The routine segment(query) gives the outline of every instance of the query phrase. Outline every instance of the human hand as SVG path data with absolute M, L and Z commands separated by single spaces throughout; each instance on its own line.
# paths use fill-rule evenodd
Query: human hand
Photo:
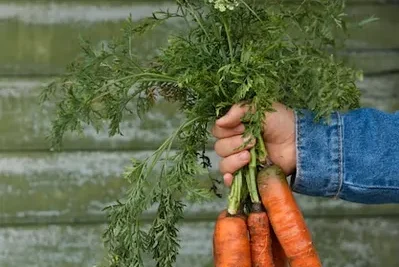
M 237 149 L 244 144 L 243 135 L 245 128 L 241 121 L 241 119 L 248 110 L 248 106 L 234 105 L 225 116 L 217 120 L 212 130 L 212 134 L 218 139 L 214 147 L 215 151 L 222 159 L 219 164 L 219 168 L 224 177 L 224 181 L 227 186 L 231 185 L 233 178 L 233 173 L 249 163 L 250 159 L 250 154 L 248 150 L 255 144 L 253 142 L 242 149 Z M 266 122 L 264 126 L 264 136 L 263 136 L 268 153 L 269 159 L 275 164 L 281 167 L 287 176 L 293 173 L 296 167 L 296 147 L 295 124 L 294 111 L 279 103 L 274 103 L 273 107 L 276 112 L 266 113 Z

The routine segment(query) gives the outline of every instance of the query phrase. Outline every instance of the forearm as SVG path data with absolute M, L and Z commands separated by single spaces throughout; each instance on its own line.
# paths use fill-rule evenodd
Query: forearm
M 399 203 L 399 113 L 393 114 L 386 113 L 373 109 L 360 109 L 344 114 L 334 113 L 329 124 L 314 123 L 312 114 L 306 111 L 304 115 L 296 113 L 296 128 L 297 160 L 296 173 L 293 177 L 292 186 L 293 190 L 302 194 L 317 196 L 335 197 L 354 202 L 367 203 Z

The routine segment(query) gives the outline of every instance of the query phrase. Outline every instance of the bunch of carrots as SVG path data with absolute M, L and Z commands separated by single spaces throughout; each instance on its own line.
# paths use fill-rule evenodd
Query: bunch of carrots
M 250 163 L 236 172 L 230 191 L 227 209 L 217 218 L 214 235 L 214 260 L 216 267 L 278 267 L 282 266 L 301 267 L 319 267 L 321 264 L 300 210 L 295 200 L 282 170 L 269 161 L 262 134 L 264 115 L 273 110 L 272 103 L 279 102 L 293 109 L 309 109 L 319 119 L 328 118 L 331 112 L 359 107 L 360 92 L 355 84 L 359 76 L 357 71 L 344 65 L 335 50 L 345 43 L 349 22 L 345 13 L 345 0 L 260 1 L 256 0 L 176 0 L 176 11 L 159 11 L 137 23 L 130 17 L 126 22 L 121 35 L 95 49 L 89 42 L 84 42 L 82 54 L 68 66 L 66 73 L 47 87 L 42 94 L 43 102 L 53 97 L 57 107 L 50 136 L 55 148 L 59 148 L 65 132 L 82 132 L 85 125 L 90 125 L 100 132 L 105 125 L 111 137 L 121 133 L 121 124 L 127 115 L 140 117 L 157 104 L 171 103 L 177 105 L 184 120 L 172 135 L 148 157 L 142 160 L 135 159 L 124 176 L 131 186 L 122 200 L 107 208 L 109 223 L 104 235 L 107 258 L 111 267 L 144 266 L 144 255 L 151 255 L 156 267 L 173 267 L 179 253 L 178 223 L 184 216 L 184 200 L 202 201 L 210 198 L 209 190 L 196 178 L 212 166 L 206 154 L 209 136 L 208 126 L 235 104 L 244 102 L 251 108 L 242 120 L 245 126 L 245 135 L 254 139 L 255 146 L 250 149 L 251 158 Z M 177 32 L 168 38 L 167 45 L 155 48 L 153 56 L 137 54 L 143 35 L 156 27 L 162 31 L 175 24 Z M 149 228 L 144 227 L 140 220 L 149 207 L 157 207 L 157 212 Z
M 251 149 L 251 163 L 236 173 L 230 192 L 228 209 L 221 212 L 216 221 L 213 239 L 213 251 L 214 263 L 216 267 L 316 267 L 322 266 L 316 250 L 312 242 L 311 236 L 299 207 L 296 202 L 283 172 L 278 166 L 265 161 L 267 153 L 261 138 L 257 138 L 258 143 L 257 147 Z M 253 178 L 257 174 L 256 180 Z

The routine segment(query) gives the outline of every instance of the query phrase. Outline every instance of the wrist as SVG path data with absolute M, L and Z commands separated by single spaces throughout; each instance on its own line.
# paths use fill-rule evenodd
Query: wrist
M 286 175 L 291 175 L 295 172 L 296 168 L 296 161 L 297 163 L 296 154 L 296 146 L 295 141 L 294 143 L 290 148 L 289 156 L 288 157 L 289 159 L 287 164 L 288 164 L 286 172 Z
M 291 175 L 295 172 L 296 168 L 296 161 L 297 163 L 296 157 L 297 159 L 296 147 L 295 136 L 293 136 L 293 140 L 288 144 L 287 144 L 282 161 L 282 166 L 280 166 L 286 175 Z
M 282 148 L 281 159 L 281 167 L 285 174 L 288 176 L 294 173 L 296 169 L 297 161 L 297 157 L 296 134 L 296 118 L 294 110 L 287 108 L 285 110 L 286 123 L 284 125 L 284 132 L 289 134 L 285 137 L 284 144 Z

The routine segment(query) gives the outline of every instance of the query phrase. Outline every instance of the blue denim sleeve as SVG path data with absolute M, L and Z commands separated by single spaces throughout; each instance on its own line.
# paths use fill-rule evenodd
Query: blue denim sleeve
M 332 114 L 331 120 L 327 123 L 321 122 L 315 123 L 313 114 L 308 111 L 296 112 L 297 165 L 296 172 L 292 177 L 291 184 L 293 191 L 306 195 L 339 198 L 348 201 L 368 204 L 399 203 L 399 112 L 393 114 L 367 108 L 352 111 L 344 114 L 336 112 Z

